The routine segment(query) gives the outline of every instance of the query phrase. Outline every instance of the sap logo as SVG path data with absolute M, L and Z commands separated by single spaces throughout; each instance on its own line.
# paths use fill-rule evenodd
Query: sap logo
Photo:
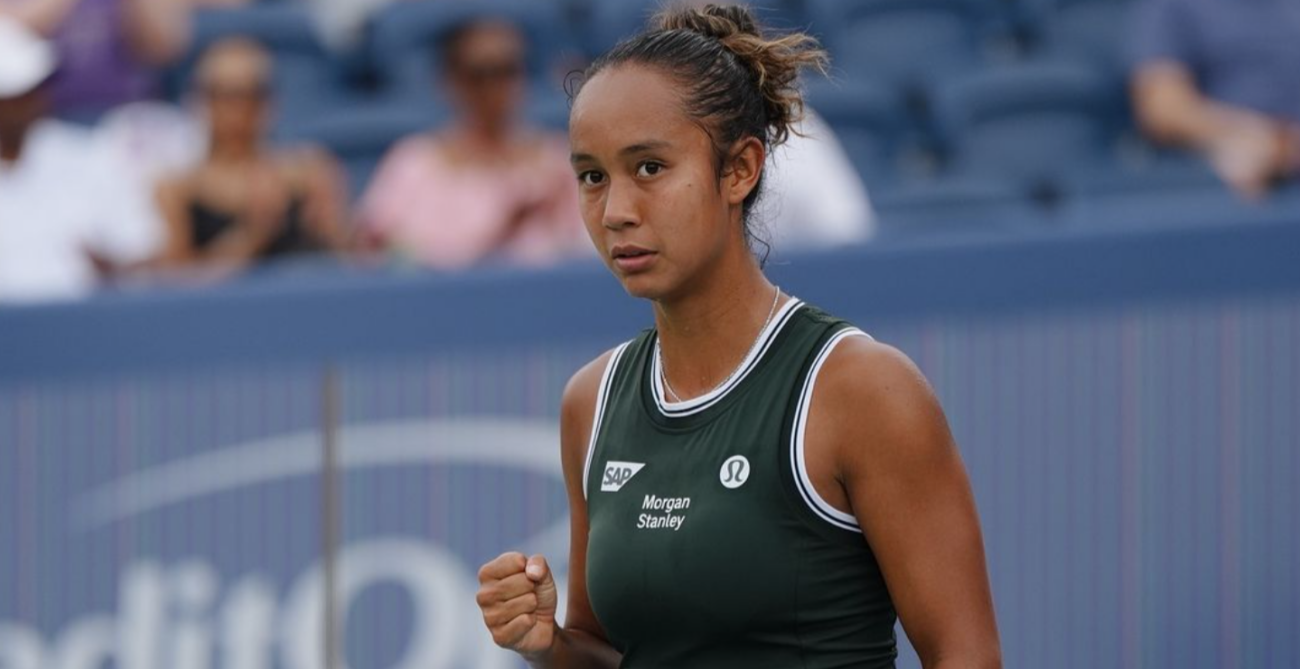
M 617 461 L 609 461 L 606 465 L 601 484 L 601 492 L 616 492 L 622 489 L 630 479 L 644 467 L 645 463 L 637 463 Z

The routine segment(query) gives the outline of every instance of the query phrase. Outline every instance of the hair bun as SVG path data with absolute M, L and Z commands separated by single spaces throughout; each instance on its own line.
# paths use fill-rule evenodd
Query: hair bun
M 803 98 L 797 84 L 800 70 L 807 68 L 826 73 L 828 59 L 815 38 L 803 33 L 766 36 L 750 9 L 743 5 L 724 5 L 708 4 L 699 8 L 689 7 L 666 10 L 656 17 L 654 24 L 657 31 L 694 33 L 718 41 L 723 49 L 731 53 L 739 64 L 751 73 L 764 103 L 763 112 L 768 129 L 763 138 L 769 146 L 784 143 L 803 115 Z
M 700 9 L 668 12 L 660 15 L 657 28 L 661 30 L 683 30 L 698 33 L 711 38 L 726 40 L 737 35 L 762 36 L 758 23 L 749 9 L 742 5 L 721 6 L 709 3 Z

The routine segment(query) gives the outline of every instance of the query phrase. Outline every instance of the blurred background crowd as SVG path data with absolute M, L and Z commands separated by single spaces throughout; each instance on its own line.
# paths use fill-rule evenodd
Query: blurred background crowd
M 543 267 L 590 258 L 568 160 L 566 80 L 599 53 L 643 25 L 656 4 L 639 0 L 0 0 L 0 303 L 81 296 L 106 285 L 188 285 L 217 281 L 286 258 L 332 256 L 354 263 L 399 264 L 450 272 L 497 263 Z M 835 60 L 831 78 L 808 82 L 809 112 L 802 135 L 775 153 L 761 218 L 777 253 L 886 239 L 1106 225 L 1178 225 L 1241 218 L 1243 212 L 1300 208 L 1293 186 L 1300 164 L 1300 6 L 1293 0 L 766 0 L 757 6 L 773 28 L 805 28 L 823 40 Z

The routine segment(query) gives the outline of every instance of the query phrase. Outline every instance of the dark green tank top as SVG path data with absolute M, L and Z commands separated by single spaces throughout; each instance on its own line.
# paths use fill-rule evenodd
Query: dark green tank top
M 714 392 L 685 402 L 668 403 L 658 382 L 659 359 L 656 334 L 652 329 L 614 351 L 602 380 L 584 473 L 589 519 L 587 582 L 592 608 L 614 646 L 623 653 L 623 667 L 634 669 L 809 669 L 893 667 L 896 654 L 895 611 L 877 563 L 854 517 L 829 506 L 813 489 L 803 465 L 802 440 L 813 383 L 830 349 L 849 336 L 866 336 L 848 324 L 793 299 L 776 313 L 739 369 Z

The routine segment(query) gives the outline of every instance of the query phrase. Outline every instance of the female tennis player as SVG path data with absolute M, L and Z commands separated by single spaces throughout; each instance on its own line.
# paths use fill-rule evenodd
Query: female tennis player
M 753 251 L 750 214 L 759 196 L 766 155 L 787 137 L 802 108 L 797 76 L 804 67 L 825 68 L 825 55 L 806 34 L 765 37 L 746 8 L 709 6 L 661 14 L 655 28 L 620 44 L 589 67 L 574 101 L 570 122 L 572 156 L 586 225 L 599 253 L 629 294 L 653 302 L 656 327 L 598 358 L 575 375 L 566 389 L 562 409 L 562 456 L 572 511 L 567 621 L 556 621 L 557 591 L 545 558 L 509 552 L 481 567 L 478 601 L 496 644 L 518 652 L 535 667 L 814 669 L 893 667 L 896 657 L 895 620 L 900 620 L 927 669 L 1000 667 L 1000 653 L 979 525 L 967 477 L 943 415 L 924 378 L 906 357 L 857 329 L 783 292 L 767 280 Z

